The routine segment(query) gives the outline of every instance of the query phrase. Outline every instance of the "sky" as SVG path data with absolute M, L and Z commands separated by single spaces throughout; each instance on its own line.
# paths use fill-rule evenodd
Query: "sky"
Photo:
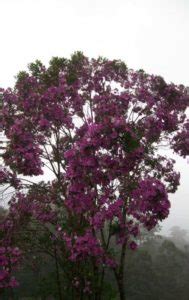
M 28 64 L 39 59 L 47 65 L 52 56 L 68 57 L 75 51 L 82 51 L 86 56 L 93 57 L 102 56 L 112 59 L 123 59 L 129 67 L 135 69 L 143 69 L 149 73 L 158 74 L 164 77 L 166 81 L 189 86 L 189 0 L 88 0 L 0 0 L 0 86 L 5 88 L 14 85 L 14 76 L 20 71 L 26 69 Z M 170 216 L 163 224 L 163 232 L 167 233 L 170 227 L 176 225 L 189 230 L 189 180 L 189 164 L 186 160 L 176 157 L 176 168 L 181 171 L 181 185 L 177 193 L 171 197 L 172 205 Z M 169 151 L 167 156 L 173 156 Z

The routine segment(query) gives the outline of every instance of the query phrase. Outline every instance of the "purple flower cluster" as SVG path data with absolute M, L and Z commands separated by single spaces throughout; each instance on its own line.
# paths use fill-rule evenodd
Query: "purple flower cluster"
M 164 184 L 160 181 L 154 178 L 147 178 L 140 181 L 138 186 L 132 193 L 132 197 L 131 204 L 129 208 L 129 213 L 134 217 L 144 224 L 149 230 L 155 226 L 159 220 L 163 220 L 168 216 L 169 212 L 170 204 L 166 190 Z
M 14 276 L 11 276 L 11 272 L 12 268 L 13 268 L 13 270 L 19 261 L 21 255 L 21 251 L 16 247 L 13 248 L 9 247 L 5 247 L 1 246 L 0 249 L 0 289 L 9 288 L 14 288 L 18 286 L 18 283 Z

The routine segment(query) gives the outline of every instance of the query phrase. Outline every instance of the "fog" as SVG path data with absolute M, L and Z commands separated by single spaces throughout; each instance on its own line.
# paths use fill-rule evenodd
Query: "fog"
M 1 52 L 0 59 L 0 87 L 14 86 L 14 76 L 21 70 L 26 69 L 28 63 L 38 58 L 47 64 L 52 56 L 63 56 L 68 57 L 75 51 L 80 50 L 90 57 L 104 56 L 111 59 L 116 58 L 124 60 L 131 69 L 143 69 L 147 72 L 162 75 L 168 82 L 181 83 L 189 87 L 189 42 L 188 38 L 189 22 L 189 0 L 183 0 L 107 0 L 4 0 L 0 0 L 0 7 L 1 16 L 0 21 Z M 170 227 L 177 225 L 189 231 L 189 196 L 188 188 L 189 166 L 186 160 L 176 157 L 176 168 L 181 171 L 181 184 L 176 194 L 170 198 L 172 204 L 170 216 L 162 225 L 163 232 L 168 233 Z M 167 150 L 167 155 L 173 157 L 172 153 Z

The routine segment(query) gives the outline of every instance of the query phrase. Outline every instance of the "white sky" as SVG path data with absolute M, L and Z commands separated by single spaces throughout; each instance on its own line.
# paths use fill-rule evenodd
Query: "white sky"
M 46 64 L 52 56 L 62 56 L 69 57 L 71 53 L 78 50 L 83 51 L 85 55 L 91 57 L 104 56 L 111 59 L 116 58 L 124 60 L 130 68 L 139 69 L 143 68 L 147 72 L 161 75 L 168 81 L 189 85 L 189 0 L 63 0 L 0 0 L 0 87 L 13 86 L 14 76 L 21 70 L 26 69 L 27 64 L 37 59 L 41 59 Z M 172 208 L 170 216 L 164 224 L 164 231 L 174 225 L 179 225 L 189 230 L 189 193 L 188 188 L 189 166 L 185 160 L 177 159 L 177 166 L 182 172 L 182 179 L 181 186 L 176 195 L 172 197 Z

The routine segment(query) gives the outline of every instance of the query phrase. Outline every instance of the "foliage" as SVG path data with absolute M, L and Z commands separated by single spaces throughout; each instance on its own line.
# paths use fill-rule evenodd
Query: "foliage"
M 170 205 L 167 194 L 175 192 L 179 184 L 179 174 L 174 171 L 174 160 L 157 153 L 162 143 L 166 143 L 176 152 L 185 157 L 189 152 L 189 127 L 185 112 L 189 103 L 189 99 L 185 87 L 167 83 L 159 76 L 149 75 L 141 71 L 129 70 L 123 62 L 115 60 L 111 61 L 101 58 L 90 60 L 78 51 L 69 59 L 53 57 L 47 69 L 40 61 L 30 64 L 28 72 L 19 72 L 14 89 L 2 90 L 3 108 L 3 117 L 2 124 L 9 142 L 6 151 L 3 156 L 6 167 L 1 170 L 0 183 L 9 185 L 15 188 L 15 192 L 10 201 L 9 213 L 0 225 L 4 235 L 1 240 L 2 247 L 20 247 L 25 258 L 31 250 L 46 252 L 54 259 L 58 294 L 59 299 L 63 299 L 62 282 L 67 290 L 73 289 L 73 299 L 80 297 L 94 297 L 90 299 L 100 299 L 103 289 L 106 270 L 112 269 L 118 284 L 120 299 L 125 299 L 124 285 L 124 265 L 127 248 L 137 249 L 136 239 L 139 234 L 140 224 L 149 230 L 153 229 L 157 224 L 168 216 Z M 33 183 L 29 177 L 45 174 L 47 169 L 52 172 L 52 176 L 48 182 Z M 5 289 L 6 283 L 2 277 L 1 284 Z

